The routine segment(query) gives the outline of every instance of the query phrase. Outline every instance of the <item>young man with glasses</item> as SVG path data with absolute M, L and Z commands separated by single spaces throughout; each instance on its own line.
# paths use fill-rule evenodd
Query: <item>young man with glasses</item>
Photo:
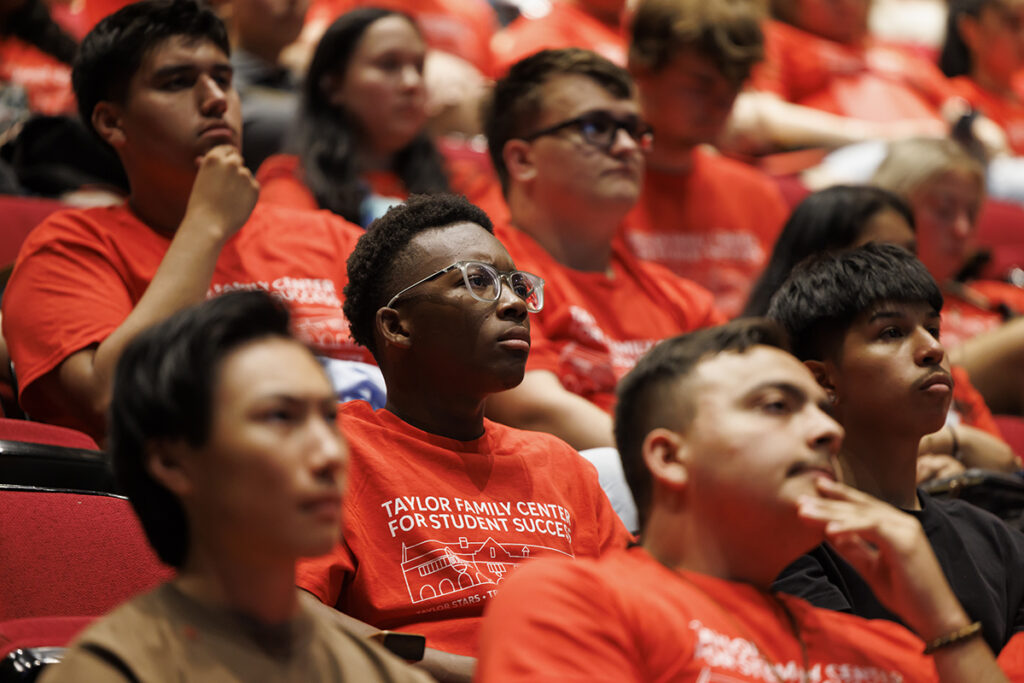
M 789 210 L 777 186 L 767 175 L 748 165 L 722 156 L 705 146 L 716 144 L 725 129 L 737 97 L 763 51 L 762 10 L 756 0 L 644 0 L 637 6 L 632 25 L 629 68 L 635 78 L 642 110 L 657 132 L 647 163 L 642 196 L 623 226 L 627 244 L 638 257 L 663 264 L 679 275 L 696 281 L 714 294 L 717 307 L 729 316 L 740 313 L 754 279 L 760 274 Z
M 425 667 L 442 678 L 468 679 L 473 670 L 480 615 L 506 575 L 521 562 L 538 557 L 594 557 L 613 547 L 626 547 L 629 537 L 599 486 L 596 471 L 568 445 L 549 435 L 515 430 L 484 419 L 484 403 L 489 395 L 514 387 L 522 380 L 531 346 L 531 318 L 545 307 L 545 280 L 519 269 L 492 233 L 490 218 L 463 198 L 450 195 L 415 196 L 373 223 L 349 257 L 345 309 L 354 338 L 373 353 L 387 384 L 387 405 L 376 412 L 362 400 L 343 404 L 340 410 L 351 453 L 342 540 L 329 555 L 300 564 L 298 584 L 372 632 L 379 627 L 426 635 Z
M 643 352 L 660 339 L 721 321 L 710 294 L 698 285 L 675 276 L 660 266 L 641 262 L 614 239 L 623 220 L 638 200 L 644 171 L 643 151 L 652 143 L 651 130 L 640 115 L 629 73 L 593 52 L 574 48 L 542 51 L 517 63 L 497 85 L 484 119 L 492 158 L 505 196 L 508 219 L 497 219 L 496 234 L 521 267 L 544 274 L 550 294 L 545 309 L 535 317 L 534 340 L 525 381 L 516 389 L 491 398 L 488 415 L 512 425 L 555 433 L 579 448 L 612 445 L 610 411 L 615 384 Z

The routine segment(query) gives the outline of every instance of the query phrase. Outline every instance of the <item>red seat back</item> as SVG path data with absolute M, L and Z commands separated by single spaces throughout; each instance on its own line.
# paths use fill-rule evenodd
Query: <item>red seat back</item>
M 0 621 L 32 617 L 101 615 L 120 603 L 170 577 L 171 571 L 160 563 L 150 547 L 127 499 L 114 495 L 90 494 L 0 486 Z

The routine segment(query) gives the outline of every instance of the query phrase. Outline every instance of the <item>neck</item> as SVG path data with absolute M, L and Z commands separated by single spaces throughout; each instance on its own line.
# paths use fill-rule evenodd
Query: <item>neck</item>
M 659 562 L 670 569 L 691 571 L 727 580 L 747 583 L 763 590 L 770 590 L 772 583 L 785 566 L 801 553 L 794 553 L 786 559 L 772 560 L 776 555 L 781 559 L 785 552 L 769 554 L 755 551 L 751 545 L 740 543 L 745 551 L 738 554 L 730 551 L 730 543 L 714 524 L 707 524 L 707 514 L 685 510 L 679 501 L 658 503 L 655 491 L 655 501 L 641 535 L 643 547 Z
M 879 433 L 877 429 L 847 429 L 839 459 L 844 483 L 902 509 L 920 509 L 916 491 L 916 467 L 920 435 L 912 436 Z
M 647 167 L 654 170 L 667 173 L 685 174 L 690 172 L 693 168 L 696 150 L 694 145 L 681 145 L 675 146 L 663 145 L 659 146 L 656 142 L 646 159 Z
M 171 237 L 177 230 L 185 215 L 195 176 L 175 183 L 164 178 L 158 179 L 140 178 L 129 173 L 131 180 L 131 191 L 128 201 L 130 208 L 141 221 L 157 232 Z
M 1007 98 L 1015 98 L 1012 82 L 1013 74 L 999 74 L 983 69 L 977 65 L 973 65 L 970 76 L 975 82 L 985 90 Z
M 484 431 L 484 398 L 460 396 L 455 396 L 436 389 L 436 383 L 416 382 L 404 386 L 387 377 L 387 401 L 385 408 L 407 423 L 426 432 L 448 438 L 464 441 L 474 440 L 482 436 Z
M 608 211 L 604 212 L 589 210 L 574 214 L 566 214 L 547 211 L 515 189 L 510 191 L 508 203 L 512 224 L 532 237 L 559 263 L 575 270 L 610 273 L 612 240 L 627 211 Z
M 298 610 L 298 596 L 295 584 L 295 560 L 269 561 L 262 557 L 241 562 L 236 558 L 227 558 L 222 552 L 205 552 L 198 547 L 190 549 L 188 561 L 175 580 L 176 586 L 184 593 L 199 602 L 240 613 L 265 624 L 281 624 L 294 617 Z

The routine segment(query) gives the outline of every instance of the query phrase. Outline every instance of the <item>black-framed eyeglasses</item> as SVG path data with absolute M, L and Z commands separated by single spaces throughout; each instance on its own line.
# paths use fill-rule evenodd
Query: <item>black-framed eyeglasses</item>
M 566 128 L 576 127 L 586 142 L 607 152 L 613 146 L 619 130 L 623 130 L 643 149 L 648 149 L 653 141 L 653 129 L 643 119 L 636 115 L 617 117 L 605 111 L 592 111 L 575 118 L 570 119 L 521 137 L 524 140 L 530 142 L 540 137 L 555 134 Z
M 483 302 L 495 302 L 500 298 L 503 282 L 526 304 L 527 312 L 536 313 L 542 310 L 544 280 L 538 276 L 522 271 L 499 272 L 491 265 L 475 261 L 459 261 L 430 275 L 403 289 L 391 298 L 386 307 L 391 308 L 396 300 L 410 290 L 424 283 L 435 279 L 455 269 L 460 270 L 467 289 L 474 298 Z

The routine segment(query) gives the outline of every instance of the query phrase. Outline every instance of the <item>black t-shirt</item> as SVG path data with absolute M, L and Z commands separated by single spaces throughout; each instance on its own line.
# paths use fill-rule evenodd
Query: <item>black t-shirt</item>
M 920 521 L 949 583 L 969 616 L 982 623 L 984 638 L 997 655 L 1013 634 L 1024 629 L 1024 534 L 1008 526 L 995 516 L 963 501 L 935 499 L 919 491 L 922 510 L 908 512 Z M 851 613 L 867 618 L 878 618 L 904 623 L 880 604 L 865 580 L 826 542 L 799 558 L 784 570 L 773 585 L 775 590 L 800 597 L 819 607 Z

